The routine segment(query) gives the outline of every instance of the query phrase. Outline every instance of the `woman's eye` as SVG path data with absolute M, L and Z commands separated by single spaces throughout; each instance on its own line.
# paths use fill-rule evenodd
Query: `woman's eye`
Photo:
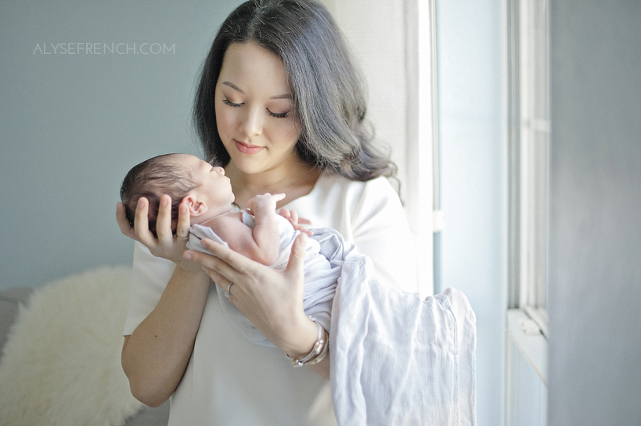
M 270 116 L 278 118 L 285 118 L 287 117 L 289 112 L 279 113 L 274 113 L 267 109 L 268 112 Z
M 229 99 L 224 99 L 223 102 L 227 105 L 234 107 L 239 107 L 243 105 L 242 103 L 234 103 L 228 100 Z

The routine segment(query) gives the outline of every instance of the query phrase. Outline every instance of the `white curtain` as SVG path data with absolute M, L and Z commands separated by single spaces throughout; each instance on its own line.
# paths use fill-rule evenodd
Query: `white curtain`
M 368 93 L 368 115 L 375 128 L 376 139 L 392 147 L 392 158 L 399 168 L 400 192 L 415 240 L 418 273 L 421 293 L 428 295 L 433 294 L 433 183 L 432 71 L 430 0 L 322 0 L 336 19 L 348 42 L 350 48 L 367 81 Z

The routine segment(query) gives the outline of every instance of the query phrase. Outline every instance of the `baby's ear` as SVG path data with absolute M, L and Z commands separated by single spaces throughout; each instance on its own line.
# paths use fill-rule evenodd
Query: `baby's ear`
M 183 199 L 182 203 L 186 204 L 188 208 L 191 217 L 197 217 L 207 212 L 208 207 L 204 201 L 200 199 L 196 193 L 192 192 Z

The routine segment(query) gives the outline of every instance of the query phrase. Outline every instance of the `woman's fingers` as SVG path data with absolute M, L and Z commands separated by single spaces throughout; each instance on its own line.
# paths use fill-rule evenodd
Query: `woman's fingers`
M 141 197 L 138 201 L 135 214 L 134 227 L 136 239 L 151 249 L 157 244 L 152 233 L 150 232 L 148 224 L 148 208 L 149 206 L 147 198 Z
M 166 250 L 173 244 L 173 236 L 171 228 L 171 197 L 167 195 L 162 195 L 160 199 L 158 214 L 156 222 L 156 232 L 160 243 Z
M 130 225 L 129 221 L 126 216 L 124 203 L 120 202 L 117 205 L 116 218 L 120 229 L 122 234 L 132 239 L 136 240 L 135 229 Z
M 228 285 L 232 280 L 220 274 L 216 270 L 206 267 L 202 263 L 207 263 L 204 258 L 204 256 L 208 256 L 206 254 L 189 250 L 184 252 L 183 257 L 189 260 L 193 261 L 197 264 L 200 264 L 201 268 L 210 278 L 213 282 L 224 290 L 226 290 L 225 285 L 229 286 Z
M 294 282 L 302 282 L 304 275 L 304 265 L 307 240 L 308 236 L 304 233 L 300 233 L 293 244 L 289 260 L 286 271 L 286 274 L 290 276 Z
M 208 250 L 216 256 L 216 257 L 201 252 L 188 250 L 184 253 L 185 257 L 199 263 L 216 283 L 222 286 L 225 284 L 225 280 L 234 281 L 243 273 L 239 268 L 245 270 L 246 266 L 238 266 L 244 261 L 249 264 L 253 262 L 249 259 L 219 244 L 203 238 L 200 243 Z M 210 271 L 215 272 L 219 277 L 210 274 Z M 226 278 L 221 281 L 220 276 Z M 239 257 L 242 259 L 235 259 Z
M 204 239 L 200 242 L 206 249 L 212 253 L 223 262 L 217 262 L 216 265 L 228 265 L 232 269 L 242 274 L 248 274 L 256 263 L 247 257 L 236 252 L 227 247 L 208 239 Z M 219 260 L 215 258 L 212 260 Z M 218 271 L 222 273 L 224 271 Z
M 190 224 L 190 220 L 189 209 L 183 202 L 179 207 L 178 215 L 177 230 L 176 234 L 178 238 L 184 239 L 188 237 L 189 233 Z
M 304 264 L 307 235 L 301 233 L 294 242 L 287 269 L 283 271 L 278 271 L 256 262 L 222 245 L 203 238 L 201 244 L 216 257 L 195 251 L 185 251 L 185 257 L 197 261 L 219 287 L 224 291 L 230 290 L 230 301 L 273 343 L 282 350 L 292 354 L 307 352 L 312 345 L 316 335 L 315 326 L 306 318 L 303 308 Z M 308 338 L 312 339 L 308 346 L 306 340 Z M 301 338 L 305 341 L 301 345 Z
M 229 282 L 233 282 L 233 281 L 216 272 L 215 270 L 207 268 L 203 266 L 201 267 L 210 278 L 217 286 L 221 287 L 221 289 L 226 290 L 226 285 L 228 286 Z

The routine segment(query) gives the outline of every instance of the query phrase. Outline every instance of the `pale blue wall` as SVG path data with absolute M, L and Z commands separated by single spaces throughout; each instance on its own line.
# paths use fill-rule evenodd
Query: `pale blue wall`
M 502 0 L 437 0 L 437 29 L 439 112 L 441 183 L 441 207 L 444 211 L 445 229 L 438 238 L 440 247 L 437 259 L 439 275 L 436 291 L 441 291 L 447 287 L 455 287 L 464 291 L 477 315 L 477 413 L 479 426 L 498 426 L 503 424 L 504 338 L 506 299 L 506 164 L 504 128 L 505 124 L 504 57 Z
M 148 157 L 165 152 L 199 152 L 190 121 L 190 112 L 196 76 L 218 26 L 239 1 L 222 0 L 202 1 L 114 1 L 92 2 L 67 0 L 61 1 L 5 0 L 0 3 L 0 136 L 2 150 L 0 156 L 0 289 L 16 286 L 39 286 L 52 279 L 102 264 L 126 264 L 131 262 L 132 243 L 120 234 L 115 221 L 115 206 L 121 181 L 130 167 Z M 40 54 L 54 50 L 50 43 L 88 43 L 118 44 L 163 43 L 176 49 L 165 54 L 104 54 L 70 53 Z M 119 50 L 127 53 L 126 45 Z
M 552 121 L 550 219 L 550 303 L 549 426 L 598 426 L 603 425 L 636 426 L 641 424 L 641 317 L 639 310 L 641 295 L 641 4 L 637 1 L 559 0 L 551 2 L 551 117 Z

